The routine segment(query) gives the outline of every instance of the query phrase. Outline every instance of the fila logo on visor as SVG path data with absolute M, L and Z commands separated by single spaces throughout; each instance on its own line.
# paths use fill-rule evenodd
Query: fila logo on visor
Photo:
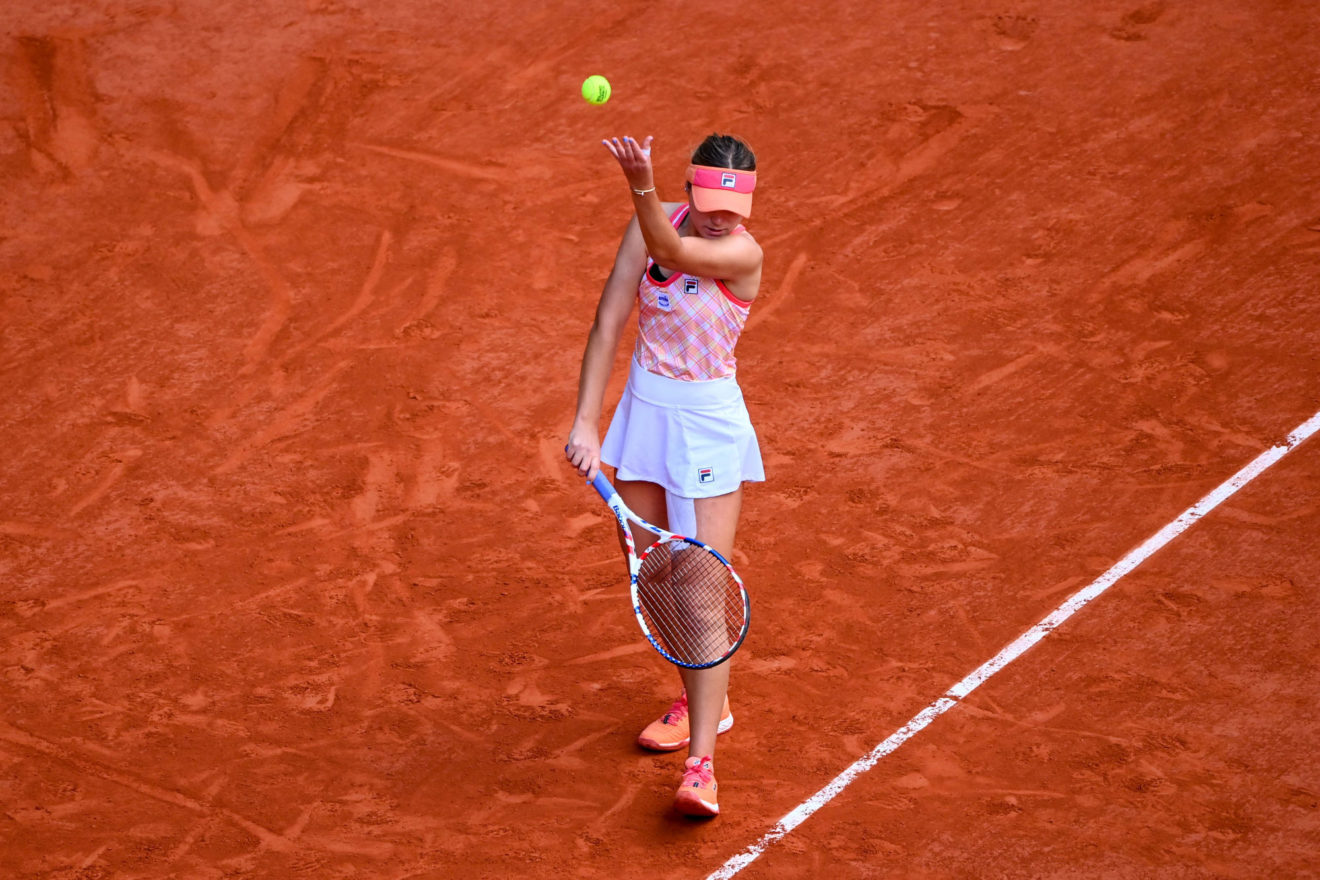
M 736 185 L 736 175 L 726 173 L 722 175 L 720 184 L 722 188 L 734 189 Z

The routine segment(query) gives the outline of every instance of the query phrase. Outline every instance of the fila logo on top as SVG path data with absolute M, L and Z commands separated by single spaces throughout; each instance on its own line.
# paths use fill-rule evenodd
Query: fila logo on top
M 732 174 L 726 173 L 721 176 L 721 188 L 726 188 L 733 189 L 736 185 L 736 176 Z
M 699 293 L 699 282 L 697 278 L 691 277 L 686 277 L 684 280 L 684 291 L 685 295 L 691 295 Z

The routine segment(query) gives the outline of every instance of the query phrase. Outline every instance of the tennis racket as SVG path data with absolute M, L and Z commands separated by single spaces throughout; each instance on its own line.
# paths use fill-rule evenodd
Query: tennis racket
M 741 580 L 731 565 L 720 553 L 702 542 L 657 528 L 631 511 L 602 472 L 591 483 L 615 515 L 625 539 L 629 564 L 631 596 L 636 619 L 644 635 L 660 654 L 675 665 L 695 669 L 710 668 L 728 659 L 744 641 L 750 624 L 750 601 Z M 638 556 L 628 520 L 657 535 L 658 539 Z

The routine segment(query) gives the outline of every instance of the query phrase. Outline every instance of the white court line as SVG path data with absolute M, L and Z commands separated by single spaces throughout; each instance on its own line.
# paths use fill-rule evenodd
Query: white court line
M 1284 445 L 1271 447 L 1127 555 L 1092 583 L 1071 596 L 1050 614 L 949 690 L 867 754 L 852 764 L 818 792 L 787 814 L 758 841 L 730 859 L 706 880 L 727 880 L 757 859 L 768 846 L 788 834 L 842 791 L 857 778 L 971 693 L 984 682 L 1015 660 L 1074 614 L 1216 507 L 1274 464 L 1320 429 L 1320 411 L 1290 433 Z

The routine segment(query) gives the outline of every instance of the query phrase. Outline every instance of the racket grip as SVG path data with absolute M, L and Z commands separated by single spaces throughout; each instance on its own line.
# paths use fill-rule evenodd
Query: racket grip
M 598 471 L 597 476 L 592 480 L 591 484 L 602 498 L 608 502 L 611 498 L 617 494 L 615 489 L 605 476 L 603 472 Z

